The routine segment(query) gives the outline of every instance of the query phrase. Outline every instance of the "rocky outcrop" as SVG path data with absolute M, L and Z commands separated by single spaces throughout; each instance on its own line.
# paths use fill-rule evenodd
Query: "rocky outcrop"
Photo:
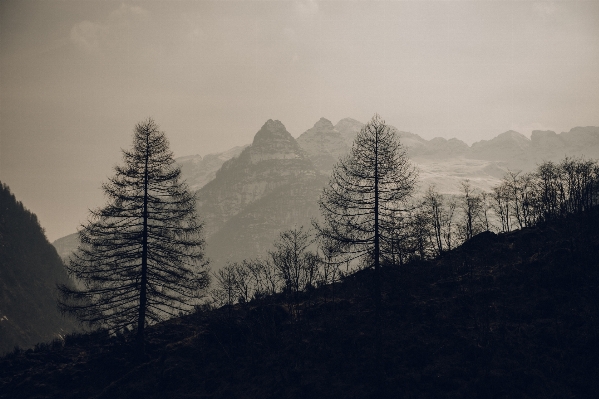
M 589 127 L 576 127 L 567 132 L 563 132 L 557 137 L 560 137 L 566 145 L 564 147 L 565 152 L 570 155 L 583 154 L 587 157 L 594 158 L 599 158 L 599 127 L 587 126 Z
M 303 150 L 307 153 L 317 170 L 323 173 L 329 173 L 334 165 L 340 157 L 348 153 L 349 147 L 346 142 L 347 141 L 328 119 L 322 118 L 311 128 L 298 137 L 297 141 Z M 350 132 L 348 128 L 346 131 L 349 136 Z
M 222 227 L 229 219 L 250 204 L 261 198 L 279 186 L 286 184 L 300 176 L 312 176 L 316 174 L 313 165 L 281 122 L 269 120 L 265 124 L 255 136 L 252 145 L 244 149 L 240 155 L 225 162 L 217 173 L 214 179 L 197 192 L 198 206 L 198 212 L 205 222 L 205 230 L 208 237 Z
M 274 160 L 294 160 L 303 159 L 304 155 L 301 150 L 298 144 L 280 121 L 271 119 L 267 121 L 255 135 L 252 145 L 245 154 L 248 158 L 251 164 L 257 164 L 263 161 Z

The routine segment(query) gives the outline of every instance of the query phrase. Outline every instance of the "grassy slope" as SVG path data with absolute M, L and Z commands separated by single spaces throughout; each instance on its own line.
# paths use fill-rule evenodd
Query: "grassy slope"
M 591 397 L 598 391 L 599 321 L 599 217 L 597 213 L 504 235 L 482 234 L 437 261 L 414 262 L 401 269 L 390 266 L 383 269 L 385 283 L 381 359 L 376 358 L 375 332 L 368 271 L 360 272 L 340 284 L 303 295 L 301 321 L 291 321 L 282 295 L 262 302 L 173 319 L 149 329 L 148 358 L 139 361 L 124 337 L 109 339 L 100 335 L 76 337 L 33 351 L 16 353 L 0 359 L 0 398 L 82 398 L 184 398 L 377 397 L 434 398 Z

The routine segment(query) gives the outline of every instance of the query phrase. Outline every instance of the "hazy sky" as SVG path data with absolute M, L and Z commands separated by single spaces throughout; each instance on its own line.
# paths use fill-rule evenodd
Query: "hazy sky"
M 528 135 L 534 129 L 568 130 L 575 126 L 599 125 L 599 1 L 325 1 L 154 1 L 132 2 L 86 1 L 0 1 L 0 180 L 8 184 L 19 200 L 38 215 L 50 241 L 73 232 L 87 217 L 87 210 L 104 204 L 100 186 L 121 158 L 120 149 L 130 147 L 134 124 L 151 115 L 168 135 L 175 156 L 212 153 L 249 142 L 266 119 L 279 119 L 296 138 L 323 116 L 335 122 L 347 116 L 366 122 L 376 111 L 390 124 L 430 139 L 436 136 L 457 137 L 470 143 L 513 129 Z

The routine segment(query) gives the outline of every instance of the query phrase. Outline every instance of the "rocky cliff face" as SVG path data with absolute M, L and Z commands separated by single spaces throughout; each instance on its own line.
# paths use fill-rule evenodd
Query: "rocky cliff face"
M 244 149 L 239 156 L 224 163 L 213 180 L 197 191 L 199 216 L 204 220 L 207 240 L 207 255 L 212 259 L 214 269 L 222 266 L 225 261 L 239 261 L 254 256 L 263 255 L 265 248 L 269 246 L 279 231 L 298 225 L 309 226 L 311 217 L 317 216 L 317 199 L 324 182 L 312 162 L 280 121 L 268 120 L 255 136 L 252 145 Z
M 599 156 L 599 127 L 587 126 L 589 127 L 575 127 L 568 132 L 564 132 L 558 135 L 566 144 L 566 151 L 573 153 L 581 152 L 589 157 L 598 158 Z
M 322 118 L 311 128 L 298 137 L 297 142 L 308 155 L 310 159 L 318 170 L 323 173 L 329 173 L 334 165 L 340 157 L 347 154 L 351 145 L 348 145 L 348 138 L 353 134 L 354 138 L 356 133 L 352 133 L 351 125 L 344 130 L 347 137 L 343 136 L 329 120 Z
M 245 154 L 248 158 L 250 163 L 254 165 L 264 161 L 273 160 L 278 160 L 283 161 L 304 159 L 304 155 L 298 144 L 280 121 L 276 120 L 268 120 L 256 134 L 252 144 Z M 289 165 L 296 165 L 292 161 Z

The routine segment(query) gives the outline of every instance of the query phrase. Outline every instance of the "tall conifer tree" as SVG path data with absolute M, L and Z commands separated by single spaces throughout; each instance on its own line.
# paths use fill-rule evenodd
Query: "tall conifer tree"
M 181 171 L 176 165 L 166 137 L 153 120 L 149 119 L 135 126 L 132 150 L 123 150 L 124 165 L 115 167 L 115 175 L 102 187 L 109 202 L 102 208 L 92 211 L 90 221 L 79 231 L 80 245 L 67 266 L 69 273 L 80 283 L 77 289 L 60 286 L 62 296 L 59 306 L 63 312 L 73 313 L 80 321 L 118 331 L 124 329 L 136 329 L 139 342 L 143 350 L 145 326 L 191 310 L 209 281 L 206 261 L 203 255 L 202 225 L 198 222 L 195 210 L 195 198 L 180 179 Z

